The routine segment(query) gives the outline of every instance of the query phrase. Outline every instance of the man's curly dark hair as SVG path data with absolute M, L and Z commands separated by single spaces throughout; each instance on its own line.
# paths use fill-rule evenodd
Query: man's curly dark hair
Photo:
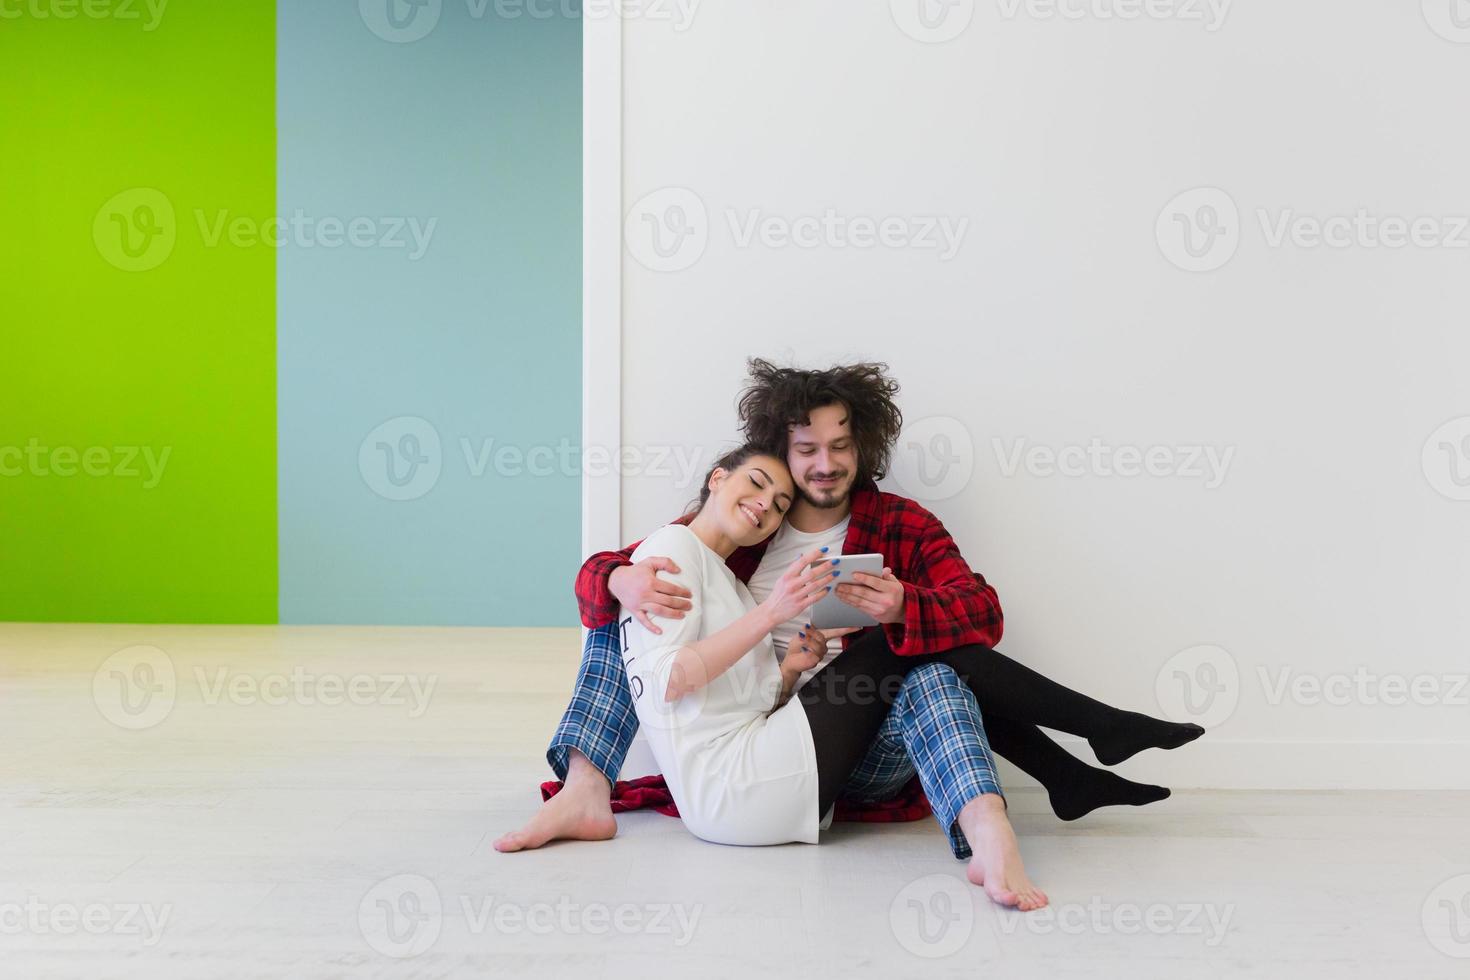
M 820 371 L 778 366 L 760 357 L 748 360 L 748 383 L 738 399 L 738 416 L 747 442 L 755 444 L 784 459 L 787 453 L 790 426 L 809 424 L 812 410 L 838 403 L 847 409 L 850 430 L 858 454 L 857 484 L 885 477 L 902 425 L 902 414 L 894 399 L 900 384 L 887 375 L 888 365 L 877 361 L 834 366 Z

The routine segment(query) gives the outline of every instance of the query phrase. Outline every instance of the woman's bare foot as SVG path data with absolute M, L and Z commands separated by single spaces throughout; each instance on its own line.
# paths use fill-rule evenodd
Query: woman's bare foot
M 974 853 L 966 873 L 970 881 L 983 887 L 991 899 L 998 904 L 1028 912 L 1048 905 L 1048 897 L 1027 878 L 1020 855 L 1018 843 L 1007 816 L 1004 801 L 998 794 L 984 794 L 970 801 L 962 810 L 957 820 Z
M 610 806 L 611 787 L 606 777 L 579 752 L 572 750 L 569 754 L 567 778 L 562 789 L 547 801 L 523 828 L 503 835 L 493 842 L 494 850 L 509 852 L 538 848 L 550 841 L 559 839 L 606 840 L 616 835 L 617 825 Z

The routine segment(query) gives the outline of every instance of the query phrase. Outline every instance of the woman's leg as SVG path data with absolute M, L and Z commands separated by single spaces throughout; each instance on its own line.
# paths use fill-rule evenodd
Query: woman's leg
M 985 726 L 993 750 L 1039 781 L 1048 793 L 1050 804 L 1058 817 L 1068 821 L 1077 819 L 1099 807 L 1113 805 L 1144 805 L 1167 798 L 1171 792 L 1165 787 L 1134 782 L 1106 770 L 1090 766 L 1059 745 L 1034 725 L 994 716 L 987 716 Z
M 968 645 L 938 655 L 964 671 L 988 723 L 999 717 L 1086 737 L 1101 763 L 1114 766 L 1146 748 L 1174 749 L 1200 736 L 1205 730 L 1197 725 L 1176 723 L 1113 707 L 1070 689 L 992 649 L 979 645 Z M 1010 754 L 994 742 L 997 751 L 1009 758 Z
M 964 646 L 936 655 L 900 657 L 889 648 L 881 630 L 870 630 L 858 637 L 847 650 L 803 688 L 805 692 L 860 648 L 872 649 L 877 671 L 905 671 L 929 662 L 949 663 L 975 693 L 993 749 L 1039 781 L 1047 789 L 1052 807 L 1060 819 L 1074 820 L 1103 805 L 1143 805 L 1166 798 L 1170 792 L 1164 787 L 1133 782 L 1090 766 L 1073 756 L 1037 728 L 1038 724 L 1087 737 L 1101 760 L 1109 763 L 1123 760 L 1143 747 L 1174 747 L 1196 738 L 1203 730 L 1199 726 L 1178 725 L 1115 708 L 1071 690 L 984 646 Z M 854 749 L 836 742 L 827 746 L 829 771 L 848 764 L 843 753 Z M 840 675 L 833 674 L 824 683 L 841 685 Z M 1129 747 L 1125 754 L 1116 747 L 1123 744 Z

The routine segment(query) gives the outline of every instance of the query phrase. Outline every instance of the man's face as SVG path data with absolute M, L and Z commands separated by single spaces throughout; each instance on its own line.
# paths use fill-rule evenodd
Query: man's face
M 807 425 L 792 425 L 789 432 L 787 461 L 799 495 L 812 506 L 825 509 L 845 506 L 856 478 L 858 461 L 856 447 L 849 428 L 848 411 L 844 405 L 834 404 L 812 410 Z

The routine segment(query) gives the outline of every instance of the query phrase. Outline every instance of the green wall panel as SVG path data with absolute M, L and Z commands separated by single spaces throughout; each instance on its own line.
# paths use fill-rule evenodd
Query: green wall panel
M 0 620 L 275 622 L 277 607 L 275 440 L 275 250 L 260 238 L 275 210 L 275 0 L 175 3 L 8 5 L 0 26 L 0 207 L 5 226 L 0 250 Z

